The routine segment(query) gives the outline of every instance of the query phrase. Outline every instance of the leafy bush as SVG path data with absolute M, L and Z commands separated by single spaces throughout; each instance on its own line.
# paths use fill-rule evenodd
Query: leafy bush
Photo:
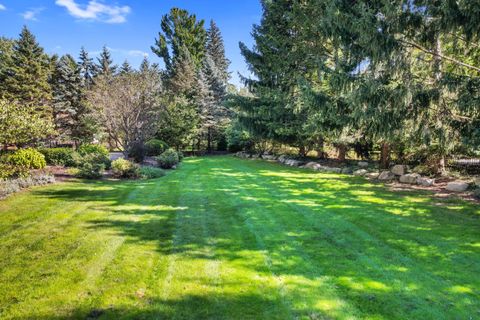
M 87 154 L 83 156 L 79 154 L 74 154 L 75 165 L 78 170 L 75 175 L 80 178 L 92 179 L 96 179 L 101 178 L 103 173 L 106 168 L 104 155 L 99 154 L 95 153 L 90 153 L 92 154 Z
M 144 144 L 141 142 L 135 142 L 130 148 L 128 151 L 128 155 L 136 161 L 134 162 L 141 163 L 144 159 L 146 154 L 146 150 Z
M 172 149 L 168 149 L 159 156 L 156 159 L 159 166 L 164 169 L 170 169 L 177 165 L 179 162 L 179 157 L 178 153 L 174 150 Z
M 143 179 L 154 179 L 159 178 L 165 176 L 165 171 L 159 168 L 158 168 L 146 166 L 140 168 L 140 177 Z
M 164 142 L 162 140 L 156 139 L 151 139 L 145 143 L 146 155 L 149 156 L 157 156 L 161 154 L 168 149 L 168 145 Z
M 38 150 L 45 156 L 46 163 L 50 165 L 67 166 L 74 166 L 75 164 L 73 160 L 73 155 L 74 151 L 69 148 L 43 148 Z
M 48 174 L 42 173 L 37 173 L 29 177 L 7 180 L 0 180 L 0 198 L 4 198 L 10 194 L 20 191 L 21 189 L 39 185 L 44 185 L 55 182 L 54 176 Z
M 84 144 L 80 146 L 77 151 L 79 154 L 83 156 L 89 154 L 101 154 L 108 157 L 109 156 L 109 152 L 108 151 L 105 147 L 101 145 L 89 144 Z
M 140 169 L 138 165 L 132 162 L 125 159 L 120 158 L 112 162 L 112 170 L 115 177 L 122 178 L 128 178 L 132 179 L 139 178 L 140 176 Z
M 5 156 L 4 157 L 4 163 L 17 167 L 22 167 L 28 169 L 43 169 L 46 165 L 46 163 L 44 155 L 38 151 L 32 148 L 28 148 L 26 149 L 21 149 L 14 152 Z
M 251 151 L 254 146 L 254 141 L 248 131 L 242 128 L 240 124 L 236 123 L 226 129 L 225 133 L 228 146 L 228 151 L 230 152 L 247 151 Z
M 81 164 L 77 161 L 83 162 L 82 158 L 88 156 L 91 160 L 95 159 L 95 161 L 104 165 L 104 169 L 109 169 L 111 165 L 111 161 L 109 157 L 109 153 L 107 149 L 100 145 L 85 144 L 78 148 L 77 152 L 80 157 L 74 154 L 73 158 L 76 167 L 80 168 Z

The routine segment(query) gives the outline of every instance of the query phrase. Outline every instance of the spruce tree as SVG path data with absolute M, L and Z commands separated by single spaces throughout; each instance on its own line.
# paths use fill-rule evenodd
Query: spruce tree
M 172 8 L 169 14 L 163 16 L 161 22 L 161 31 L 157 39 L 155 39 L 155 45 L 151 47 L 151 50 L 164 61 L 168 73 L 173 73 L 172 69 L 176 59 L 181 55 L 185 48 L 187 49 L 193 62 L 198 69 L 201 65 L 205 53 L 206 33 L 203 20 L 197 21 L 196 15 L 191 15 L 185 10 L 177 8 Z
M 102 51 L 97 59 L 96 70 L 96 75 L 111 76 L 115 74 L 117 69 L 117 67 L 113 62 L 110 51 L 107 46 L 103 46 Z
M 228 69 L 230 62 L 225 55 L 225 51 L 223 39 L 220 30 L 217 26 L 213 20 L 211 20 L 209 29 L 207 31 L 207 41 L 206 50 L 207 54 L 213 61 L 219 75 L 225 84 L 228 82 L 230 75 Z
M 88 88 L 93 84 L 93 80 L 95 73 L 95 66 L 91 57 L 90 59 L 88 52 L 84 49 L 86 48 L 82 47 L 80 53 L 79 58 L 78 65 L 80 69 L 80 74 L 83 80 L 84 86 Z
M 128 74 L 134 71 L 130 64 L 126 59 L 121 66 L 119 72 L 119 73 L 123 75 L 124 74 Z
M 49 60 L 43 49 L 37 42 L 35 37 L 25 25 L 22 30 L 19 38 L 15 43 L 12 50 L 11 63 L 6 72 L 8 75 L 4 82 L 4 96 L 12 100 L 16 100 L 25 105 L 33 105 L 37 107 L 43 107 L 43 112 L 49 112 L 47 107 L 51 98 L 51 88 L 49 82 L 50 73 Z

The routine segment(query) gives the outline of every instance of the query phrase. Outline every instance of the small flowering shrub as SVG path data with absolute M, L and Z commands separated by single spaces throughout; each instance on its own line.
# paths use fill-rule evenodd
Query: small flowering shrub
M 177 165 L 179 162 L 179 158 L 178 154 L 175 150 L 171 149 L 166 150 L 166 151 L 156 158 L 158 164 L 161 168 L 166 169 L 170 169 Z
M 112 171 L 114 176 L 118 178 L 124 178 L 135 179 L 140 177 L 140 169 L 138 165 L 130 161 L 125 159 L 120 158 L 112 162 Z

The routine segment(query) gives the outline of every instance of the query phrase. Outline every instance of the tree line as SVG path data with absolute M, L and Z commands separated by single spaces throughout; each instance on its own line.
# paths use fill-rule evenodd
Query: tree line
M 230 76 L 221 33 L 215 22 L 211 21 L 208 29 L 204 26 L 205 22 L 185 10 L 174 8 L 162 18 L 160 31 L 151 50 L 165 62 L 165 69 L 160 68 L 158 64 L 153 64 L 145 57 L 137 71 L 126 60 L 120 67 L 114 63 L 109 49 L 105 45 L 95 61 L 83 47 L 77 59 L 70 55 L 48 55 L 28 28 L 24 27 L 17 39 L 0 38 L 0 144 L 5 148 L 12 145 L 21 146 L 36 144 L 73 144 L 78 145 L 95 141 L 108 142 L 111 147 L 120 149 L 126 153 L 137 152 L 149 139 L 156 138 L 177 149 L 209 150 L 219 147 L 230 114 L 223 104 L 226 97 L 228 81 Z
M 255 44 L 252 49 L 240 42 L 241 51 L 255 77 L 242 78 L 251 93 L 234 97 L 230 103 L 236 108 L 236 124 L 240 130 L 246 130 L 258 149 L 280 145 L 296 147 L 300 155 L 305 156 L 309 151 L 316 150 L 319 157 L 325 157 L 326 146 L 336 148 L 339 160 L 344 160 L 349 150 L 354 150 L 359 157 L 367 158 L 378 151 L 382 166 L 387 167 L 391 158 L 401 161 L 423 162 L 429 164 L 439 173 L 445 172 L 446 159 L 453 155 L 478 155 L 480 143 L 480 48 L 478 44 L 480 33 L 480 3 L 473 1 L 447 1 L 411 0 L 379 1 L 277 0 L 262 1 L 263 15 L 260 24 L 254 26 L 252 33 Z

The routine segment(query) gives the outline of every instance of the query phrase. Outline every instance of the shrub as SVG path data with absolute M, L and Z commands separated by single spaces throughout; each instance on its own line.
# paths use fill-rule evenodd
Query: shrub
M 84 144 L 80 146 L 77 151 L 79 154 L 83 156 L 89 154 L 100 154 L 108 157 L 109 156 L 109 152 L 108 151 L 105 147 L 101 145 L 89 144 Z
M 129 148 L 128 153 L 129 157 L 133 158 L 136 161 L 134 162 L 140 163 L 144 160 L 146 152 L 144 144 L 141 142 L 136 142 Z
M 38 150 L 45 156 L 46 163 L 50 165 L 67 166 L 74 166 L 75 164 L 73 160 L 73 155 L 74 151 L 69 148 L 43 148 Z
M 168 149 L 159 156 L 156 159 L 159 166 L 164 169 L 170 169 L 177 165 L 179 162 L 179 158 L 178 154 L 175 150 L 171 149 Z
M 74 159 L 77 169 L 76 176 L 80 178 L 92 179 L 96 179 L 101 178 L 103 173 L 106 168 L 104 156 L 96 153 L 90 153 L 92 154 L 87 154 L 83 156 L 79 154 L 74 154 Z
M 104 165 L 104 169 L 109 169 L 111 165 L 111 161 L 109 157 L 109 153 L 107 149 L 100 145 L 96 145 L 86 144 L 79 147 L 77 151 L 79 157 L 75 155 L 73 157 L 76 168 L 81 166 L 78 161 L 82 162 L 81 158 L 88 156 L 91 160 L 95 159 L 95 161 Z
M 140 177 L 140 169 L 138 165 L 132 162 L 125 159 L 120 158 L 112 162 L 112 170 L 115 177 L 122 178 L 127 178 L 134 179 Z
M 157 156 L 161 154 L 168 149 L 168 145 L 164 142 L 162 140 L 156 139 L 151 139 L 145 143 L 146 155 L 149 156 Z
M 182 162 L 184 158 L 184 156 L 183 152 L 179 151 L 176 153 L 178 154 L 179 162 Z
M 154 179 L 159 178 L 165 176 L 165 171 L 159 168 L 158 168 L 147 166 L 140 168 L 140 177 L 143 179 Z
M 22 149 L 18 150 L 13 153 L 6 155 L 4 159 L 4 163 L 17 167 L 22 167 L 28 169 L 43 169 L 46 165 L 46 163 L 44 155 L 38 151 L 32 148 L 28 148 L 26 149 Z
M 24 167 L 20 166 L 16 166 L 8 164 L 0 163 L 0 180 L 4 179 L 19 178 L 23 178 L 28 177 L 30 173 L 28 169 Z

